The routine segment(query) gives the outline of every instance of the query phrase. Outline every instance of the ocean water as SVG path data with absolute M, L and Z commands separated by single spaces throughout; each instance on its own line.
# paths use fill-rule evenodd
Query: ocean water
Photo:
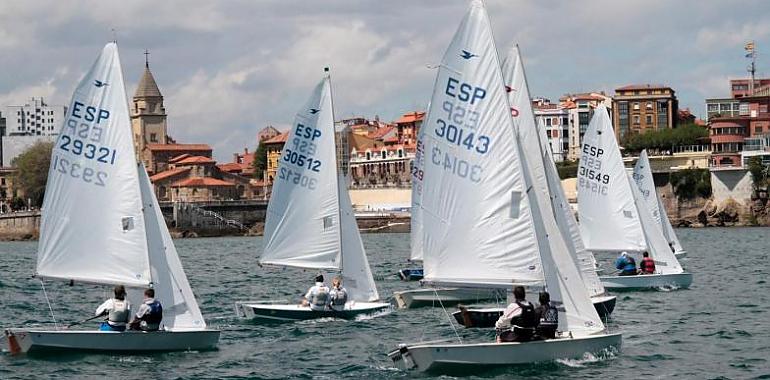
M 328 320 L 278 324 L 256 324 L 236 318 L 233 305 L 236 300 L 298 300 L 312 282 L 313 271 L 256 267 L 256 258 L 261 249 L 261 238 L 177 239 L 176 244 L 191 283 L 209 325 L 222 330 L 219 350 L 206 352 L 182 352 L 145 355 L 63 353 L 31 356 L 9 356 L 4 340 L 0 361 L 0 379 L 60 378 L 169 379 L 216 378 L 400 378 L 411 377 L 432 378 L 435 374 L 410 374 L 395 369 L 386 354 L 400 343 L 457 338 L 444 310 L 437 308 L 398 310 L 373 318 L 354 321 Z M 443 378 L 466 376 L 478 378 L 599 379 L 613 378 L 770 379 L 770 268 L 767 257 L 770 247 L 770 228 L 709 228 L 676 230 L 689 254 L 681 263 L 695 275 L 692 287 L 686 290 L 620 293 L 610 328 L 623 333 L 623 347 L 619 353 L 585 357 L 581 359 L 439 375 Z M 34 270 L 36 242 L 9 242 L 0 244 L 0 327 L 52 327 L 52 319 L 39 281 L 30 277 Z M 389 299 L 394 291 L 419 286 L 399 281 L 395 272 L 406 265 L 409 243 L 408 234 L 374 234 L 362 236 L 382 299 Z M 67 323 L 88 318 L 109 293 L 106 287 L 46 281 L 46 287 L 57 320 Z M 458 333 L 465 342 L 493 341 L 493 331 L 458 328 Z M 599 258 L 607 263 L 612 257 Z

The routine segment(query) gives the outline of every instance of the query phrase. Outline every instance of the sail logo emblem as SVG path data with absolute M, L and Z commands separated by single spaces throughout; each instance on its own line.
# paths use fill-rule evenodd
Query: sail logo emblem
M 474 57 L 478 57 L 478 55 L 472 53 L 466 50 L 462 50 L 462 52 L 461 57 L 467 60 Z
M 104 82 L 97 79 L 95 79 L 94 82 L 94 86 L 98 88 L 100 88 L 110 85 L 106 82 Z
M 515 91 L 515 89 L 510 86 L 506 85 L 504 86 L 507 93 L 509 93 Z
M 321 111 L 320 110 L 320 109 L 312 108 L 309 110 L 311 114 L 316 114 Z

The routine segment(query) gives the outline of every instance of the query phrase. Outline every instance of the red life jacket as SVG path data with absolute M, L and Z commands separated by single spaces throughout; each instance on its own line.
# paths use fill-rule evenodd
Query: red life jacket
M 640 270 L 644 273 L 654 273 L 656 268 L 655 269 L 655 264 L 653 259 L 649 257 L 644 257 L 640 263 Z

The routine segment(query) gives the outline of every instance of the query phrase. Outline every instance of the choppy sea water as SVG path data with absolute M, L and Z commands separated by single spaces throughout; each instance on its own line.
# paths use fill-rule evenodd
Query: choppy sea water
M 258 268 L 255 259 L 261 248 L 261 238 L 178 239 L 175 243 L 209 326 L 223 329 L 218 351 L 133 355 L 101 354 L 58 354 L 26 357 L 8 355 L 4 340 L 0 363 L 0 379 L 61 378 L 173 379 L 178 378 L 399 378 L 415 376 L 395 369 L 385 354 L 400 343 L 456 338 L 446 313 L 439 308 L 399 310 L 372 319 L 353 321 L 330 320 L 264 325 L 247 322 L 236 318 L 233 305 L 236 300 L 297 300 L 311 283 L 314 272 L 290 269 Z M 604 379 L 609 378 L 770 379 L 770 267 L 767 256 L 770 251 L 770 228 L 679 229 L 677 233 L 690 254 L 681 263 L 696 276 L 690 290 L 621 293 L 610 326 L 624 335 L 622 352 L 604 356 L 445 375 L 491 378 L 554 378 Z M 30 278 L 35 264 L 36 242 L 0 242 L 0 327 L 52 326 L 50 313 L 38 280 Z M 382 298 L 390 298 L 393 291 L 419 286 L 397 280 L 396 271 L 405 266 L 409 243 L 408 234 L 375 234 L 362 236 Z M 86 319 L 108 295 L 109 288 L 49 281 L 45 283 L 57 320 L 68 322 Z M 475 329 L 457 330 L 465 342 L 492 341 L 494 332 Z M 612 257 L 601 257 L 607 263 Z

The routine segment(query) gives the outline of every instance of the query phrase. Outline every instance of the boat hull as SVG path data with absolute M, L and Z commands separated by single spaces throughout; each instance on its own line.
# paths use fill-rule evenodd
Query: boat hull
M 464 317 L 462 311 L 457 311 L 452 314 L 456 321 L 460 324 L 466 327 L 472 327 L 487 328 L 494 327 L 496 322 L 504 311 L 504 308 L 469 308 L 465 310 L 466 315 Z M 598 296 L 590 298 L 597 312 L 601 318 L 607 318 L 613 311 L 617 300 L 616 296 Z
M 605 288 L 616 290 L 632 290 L 658 288 L 687 288 L 691 285 L 693 277 L 692 273 L 680 273 L 676 274 L 656 274 L 646 275 L 624 276 L 599 276 Z
M 5 333 L 11 353 L 30 353 L 50 351 L 63 351 L 128 352 L 152 352 L 198 350 L 211 350 L 216 349 L 220 335 L 220 331 L 211 329 L 200 330 L 144 332 L 140 331 L 113 332 L 109 331 L 47 330 L 7 329 Z
M 285 322 L 326 318 L 353 319 L 361 315 L 368 315 L 383 311 L 391 307 L 390 303 L 366 302 L 357 302 L 346 305 L 345 310 L 338 311 L 332 310 L 314 311 L 307 306 L 303 306 L 295 304 L 274 304 L 244 303 L 240 302 L 235 304 L 239 314 L 248 319 L 257 320 L 279 322 Z
M 399 308 L 412 308 L 428 306 L 449 306 L 456 305 L 460 303 L 474 303 L 499 299 L 506 300 L 506 291 L 498 289 L 472 288 L 426 288 L 413 290 L 394 292 L 394 298 Z
M 406 269 L 401 269 L 398 273 L 401 280 L 406 281 L 418 281 L 423 279 L 424 275 L 423 268 L 404 268 Z
M 403 345 L 398 349 L 388 354 L 396 366 L 404 370 L 427 371 L 440 371 L 445 370 L 468 369 L 552 361 L 558 359 L 582 358 L 586 353 L 597 353 L 606 350 L 619 350 L 622 343 L 622 338 L 620 334 L 599 334 L 582 337 L 565 338 L 519 343 L 436 344 Z

